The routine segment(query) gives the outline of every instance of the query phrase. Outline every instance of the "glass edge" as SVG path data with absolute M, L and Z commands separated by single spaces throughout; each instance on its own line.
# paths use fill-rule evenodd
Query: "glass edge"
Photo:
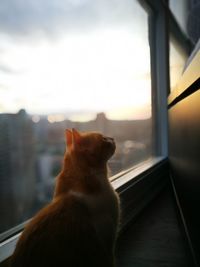
M 29 219 L 13 227 L 8 230 L 5 231 L 0 234 L 0 246 L 5 240 L 9 240 L 8 239 L 13 237 L 13 235 L 15 235 L 22 231 L 27 223 L 32 219 Z

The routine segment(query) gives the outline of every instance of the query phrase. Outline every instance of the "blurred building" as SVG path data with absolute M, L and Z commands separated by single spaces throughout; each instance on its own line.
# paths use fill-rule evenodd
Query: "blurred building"
M 0 223 L 0 232 L 4 231 L 14 226 L 28 218 L 32 206 L 34 201 L 35 193 L 35 167 L 34 140 L 32 128 L 32 123 L 29 117 L 24 110 L 20 110 L 18 114 L 0 114 L 0 127 L 1 131 L 0 138 L 0 216 L 1 220 Z

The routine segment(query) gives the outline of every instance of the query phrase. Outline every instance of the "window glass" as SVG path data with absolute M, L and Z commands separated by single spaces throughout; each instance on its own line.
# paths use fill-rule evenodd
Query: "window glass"
M 170 90 L 173 91 L 176 87 L 177 83 L 179 80 L 183 72 L 186 61 L 188 57 L 186 53 L 176 41 L 171 37 L 170 40 Z
M 190 8 L 189 1 L 187 0 L 183 0 L 179 1 L 175 0 L 169 0 L 169 6 L 172 12 L 181 28 L 186 34 L 187 32 L 187 21 L 189 13 L 189 6 Z
M 169 6 L 173 14 L 181 29 L 186 35 L 189 38 L 193 45 L 195 45 L 198 41 L 200 37 L 200 19 L 199 21 L 200 13 L 200 1 L 198 0 L 183 0 L 179 1 L 175 0 L 169 0 Z
M 92 0 L 41 0 L 7 0 L 0 3 L 0 104 L 0 233 L 13 227 L 29 218 L 41 207 L 51 199 L 56 175 L 58 174 L 61 167 L 65 146 L 64 132 L 66 128 L 75 128 L 81 131 L 98 131 L 115 138 L 117 145 L 117 151 L 109 163 L 112 175 L 125 170 L 151 157 L 152 153 L 152 123 L 151 100 L 150 57 L 148 38 L 148 15 L 137 1 L 127 0 L 120 1 Z

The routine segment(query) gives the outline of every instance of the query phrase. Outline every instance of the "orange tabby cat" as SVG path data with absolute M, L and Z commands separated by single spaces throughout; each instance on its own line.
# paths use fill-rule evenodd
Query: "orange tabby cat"
M 114 248 L 118 224 L 119 212 L 119 203 L 117 194 L 113 189 L 107 177 L 107 161 L 113 154 L 115 150 L 115 144 L 113 139 L 104 136 L 98 133 L 80 133 L 72 128 L 72 131 L 66 129 L 67 147 L 62 170 L 58 176 L 53 201 L 41 210 L 37 214 L 26 227 L 19 240 L 11 260 L 11 267 L 109 267 L 114 266 Z

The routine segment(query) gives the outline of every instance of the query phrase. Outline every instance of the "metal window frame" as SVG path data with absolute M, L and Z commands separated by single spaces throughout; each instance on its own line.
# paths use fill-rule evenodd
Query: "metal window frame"
M 167 1 L 162 0 L 158 1 L 150 0 L 139 0 L 141 4 L 148 11 L 149 15 L 149 38 L 151 57 L 151 70 L 152 92 L 152 102 L 153 134 L 155 137 L 156 142 L 154 144 L 155 154 L 158 155 L 168 157 L 168 122 L 167 97 L 169 93 L 169 51 L 168 18 L 169 14 Z

